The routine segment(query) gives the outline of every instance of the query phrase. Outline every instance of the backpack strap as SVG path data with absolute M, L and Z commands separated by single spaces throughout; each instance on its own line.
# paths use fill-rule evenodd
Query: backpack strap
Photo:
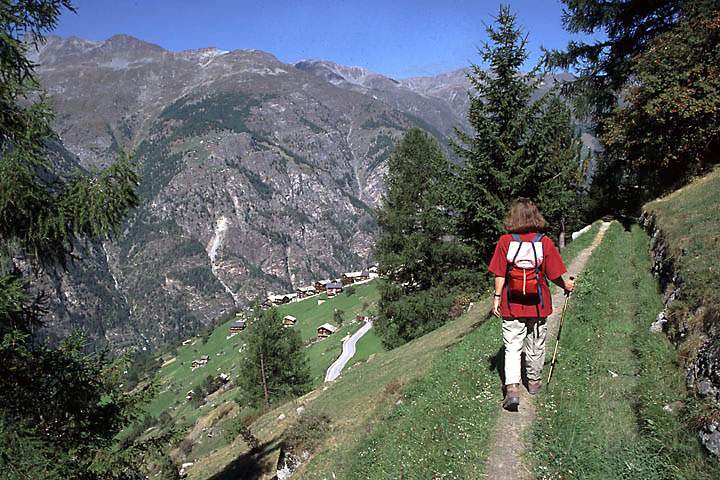
M 538 283 L 538 294 L 541 308 L 544 308 L 544 301 L 542 293 L 540 273 L 540 269 L 538 263 L 536 248 L 535 248 L 534 244 L 535 240 L 531 243 L 535 261 L 535 267 L 536 279 Z M 535 238 L 537 239 L 538 237 L 542 238 L 542 234 L 538 234 Z
M 523 242 L 518 234 L 514 233 L 511 236 L 513 240 L 519 242 L 520 244 L 518 247 L 511 263 L 508 263 L 507 267 L 505 280 L 506 280 L 504 289 L 506 293 L 507 301 L 508 308 L 510 308 L 510 298 L 509 277 L 511 269 L 512 269 L 518 255 Z

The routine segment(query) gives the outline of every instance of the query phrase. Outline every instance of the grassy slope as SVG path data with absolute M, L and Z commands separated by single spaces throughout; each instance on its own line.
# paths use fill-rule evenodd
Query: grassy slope
M 374 329 L 370 329 L 356 344 L 356 353 L 349 363 L 349 366 L 368 359 L 371 355 L 384 350 L 381 340 L 376 334 Z
M 484 461 L 489 451 L 498 404 L 501 398 L 497 373 L 493 367 L 493 359 L 499 348 L 499 321 L 493 319 L 482 324 L 449 349 L 440 354 L 426 375 L 403 390 L 402 403 L 396 406 L 361 444 L 351 465 L 349 474 L 343 478 L 355 479 L 414 478 L 452 478 L 457 479 L 480 478 Z
M 339 478 L 346 478 L 364 436 L 384 421 L 385 416 L 390 412 L 401 395 L 402 387 L 426 373 L 435 359 L 449 346 L 457 342 L 480 321 L 488 310 L 488 303 L 483 303 L 470 312 L 447 324 L 434 332 L 394 350 L 375 353 L 369 360 L 356 363 L 344 373 L 342 379 L 310 393 L 304 397 L 284 405 L 264 415 L 250 426 L 261 442 L 269 442 L 267 465 L 273 464 L 273 455 L 277 456 L 277 441 L 287 426 L 296 418 L 295 407 L 300 404 L 306 405 L 306 415 L 326 414 L 330 417 L 333 427 L 332 435 L 319 453 L 296 473 L 295 478 L 315 479 L 332 478 L 333 473 Z M 225 447 L 202 459 L 190 471 L 190 479 L 223 478 L 228 471 L 228 465 L 248 451 L 248 447 L 237 438 L 232 445 Z M 279 421 L 278 417 L 281 413 L 287 416 L 287 420 Z
M 711 304 L 720 308 L 720 291 L 717 287 L 717 269 L 720 262 L 720 167 L 713 172 L 695 181 L 689 185 L 647 205 L 644 209 L 656 214 L 658 225 L 671 249 L 670 254 L 683 278 L 683 295 L 688 296 L 697 307 L 700 303 Z
M 485 441 L 494 423 L 492 413 L 496 411 L 501 396 L 497 384 L 497 375 L 492 369 L 490 361 L 501 345 L 498 321 L 486 322 L 489 305 L 485 300 L 464 315 L 433 332 L 392 351 L 380 351 L 380 342 L 372 330 L 358 343 L 358 352 L 355 365 L 345 371 L 341 380 L 263 415 L 250 427 L 261 441 L 269 443 L 265 464 L 272 466 L 279 436 L 296 416 L 294 408 L 302 403 L 306 408 L 306 415 L 325 414 L 332 419 L 333 434 L 318 454 L 295 474 L 294 478 L 311 479 L 362 477 L 365 462 L 358 462 L 358 452 L 373 444 L 396 442 L 398 449 L 417 458 L 429 450 L 428 446 L 450 437 L 457 428 L 467 428 L 467 440 L 475 446 L 463 462 L 460 453 L 462 438 L 453 444 L 455 459 L 445 457 L 441 448 L 424 461 L 423 472 L 453 464 L 470 479 L 478 470 L 478 463 L 485 454 Z M 243 473 L 227 467 L 249 450 L 241 440 L 237 439 L 233 444 L 218 449 L 198 462 L 190 471 L 190 479 L 229 478 Z M 592 230 L 570 244 L 562 253 L 567 262 L 591 242 L 600 225 L 596 224 Z M 376 467 L 395 472 L 397 458 L 384 457 Z M 427 415 L 434 404 L 440 406 L 435 415 Z M 429 425 L 436 428 L 435 433 L 420 431 Z M 384 478 L 375 470 L 366 478 Z M 404 429 L 405 435 L 393 435 L 394 428 Z M 283 421 L 277 421 L 281 413 L 289 417 Z M 398 399 L 403 399 L 402 405 L 395 405 Z M 413 478 L 407 470 L 404 478 Z M 460 375 L 449 376 L 452 371 Z
M 648 238 L 637 226 L 627 233 L 617 224 L 613 224 L 604 241 L 589 261 L 566 320 L 558 366 L 552 386 L 540 396 L 538 404 L 538 421 L 533 431 L 533 448 L 531 452 L 537 478 L 619 479 L 624 478 L 660 479 L 669 478 L 703 479 L 720 478 L 720 466 L 703 453 L 694 435 L 685 428 L 677 415 L 666 412 L 662 407 L 685 397 L 684 380 L 675 363 L 675 351 L 664 336 L 650 334 L 648 328 L 661 306 L 655 279 L 649 274 Z
M 244 336 L 243 332 L 228 339 L 229 327 L 235 320 L 230 320 L 213 331 L 205 344 L 200 338 L 193 338 L 191 344 L 179 347 L 174 361 L 161 368 L 157 376 L 160 391 L 147 407 L 148 414 L 156 416 L 165 411 L 180 419 L 183 425 L 193 424 L 201 414 L 207 413 L 202 408 L 196 409 L 187 404 L 184 398 L 188 390 L 195 388 L 209 375 L 215 376 L 222 372 L 228 374 L 231 378 L 241 373 L 238 370 Z M 281 316 L 292 315 L 298 318 L 297 327 L 304 341 L 310 340 L 316 336 L 316 327 L 324 323 L 333 323 L 333 314 L 335 308 L 345 311 L 346 322 L 338 332 L 327 339 L 308 346 L 306 350 L 314 385 L 322 383 L 325 371 L 341 352 L 341 339 L 348 333 L 354 332 L 361 325 L 349 322 L 357 315 L 373 308 L 378 298 L 377 282 L 373 281 L 365 284 L 355 286 L 356 293 L 350 296 L 342 294 L 328 300 L 325 294 L 278 307 Z M 209 355 L 210 361 L 207 366 L 192 371 L 190 367 L 191 361 L 203 355 Z M 212 403 L 217 404 L 234 396 L 235 392 L 231 390 L 216 400 Z M 380 345 L 374 345 L 367 355 L 379 351 Z M 317 300 L 327 300 L 321 305 L 317 305 Z

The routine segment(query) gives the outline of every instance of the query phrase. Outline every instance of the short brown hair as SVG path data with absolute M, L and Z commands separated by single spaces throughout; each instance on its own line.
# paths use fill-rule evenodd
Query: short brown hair
M 509 233 L 519 233 L 540 232 L 545 228 L 546 224 L 545 220 L 541 213 L 535 204 L 528 198 L 521 197 L 513 201 L 504 220 L 504 226 Z

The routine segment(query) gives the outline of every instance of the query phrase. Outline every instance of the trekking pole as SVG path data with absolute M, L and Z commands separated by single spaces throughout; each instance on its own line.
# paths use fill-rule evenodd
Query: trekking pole
M 565 292 L 565 299 L 561 315 L 560 322 L 556 339 L 556 342 L 548 376 L 547 385 L 549 386 L 552 376 L 554 368 L 557 358 L 558 350 L 564 319 L 568 304 L 571 292 Z M 570 280 L 574 280 L 574 277 L 570 277 Z

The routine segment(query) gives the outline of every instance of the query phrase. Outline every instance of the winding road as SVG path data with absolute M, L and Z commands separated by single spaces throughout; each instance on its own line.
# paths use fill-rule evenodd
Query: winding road
M 372 327 L 372 321 L 367 321 L 362 327 L 351 336 L 343 342 L 343 346 L 341 355 L 338 358 L 327 370 L 325 378 L 325 382 L 331 382 L 337 379 L 348 362 L 355 354 L 357 341 Z

